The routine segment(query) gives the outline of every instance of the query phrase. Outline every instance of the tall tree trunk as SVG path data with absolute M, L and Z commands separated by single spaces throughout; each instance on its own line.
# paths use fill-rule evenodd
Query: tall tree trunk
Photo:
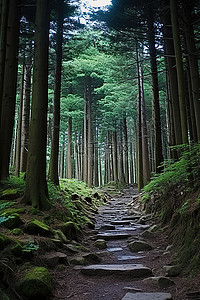
M 150 171 L 149 152 L 148 148 L 147 129 L 146 116 L 145 101 L 144 94 L 143 77 L 143 73 L 141 65 L 140 68 L 140 79 L 141 97 L 141 125 L 142 141 L 143 167 L 143 184 L 146 185 L 150 180 Z
M 22 130 L 21 147 L 21 151 L 20 168 L 21 172 L 26 172 L 27 164 L 28 148 L 29 132 L 30 112 L 30 101 L 31 81 L 31 73 L 32 65 L 30 64 L 26 64 L 28 65 L 25 65 L 24 86 L 24 95 L 22 111 Z
M 127 126 L 127 122 L 126 117 L 123 118 L 124 126 L 124 152 L 125 160 L 124 158 L 125 166 L 125 179 L 127 185 L 129 182 L 129 169 L 128 154 L 128 139 Z
M 117 138 L 116 129 L 113 133 L 112 131 L 112 141 L 113 157 L 113 176 L 114 174 L 113 178 L 115 183 L 119 182 L 118 181 L 118 177 L 117 162 Z
M 53 125 L 53 133 L 51 149 L 51 156 L 49 170 L 49 175 L 50 179 L 54 184 L 59 185 L 58 165 L 59 147 L 60 122 L 60 104 L 61 84 L 61 80 L 62 58 L 62 51 L 63 33 L 64 11 L 64 0 L 57 0 L 57 26 L 56 49 L 56 67 L 55 78 L 54 101 L 54 111 L 53 116 L 54 114 Z
M 18 117 L 17 135 L 16 148 L 16 152 L 15 169 L 15 175 L 18 176 L 20 175 L 20 168 L 21 150 L 21 140 L 22 134 L 21 136 L 22 130 L 22 111 L 23 107 L 24 91 L 24 83 L 25 65 L 25 60 L 24 58 L 23 69 L 22 67 L 21 84 L 20 97 L 20 101 Z
M 27 204 L 32 204 L 32 206 L 43 210 L 50 209 L 51 204 L 48 198 L 48 192 L 46 176 L 46 154 L 47 132 L 47 118 L 48 96 L 48 59 L 49 25 L 49 0 L 37 0 L 36 14 L 35 44 L 34 65 L 33 76 L 33 89 L 30 131 L 29 150 L 28 156 L 27 171 L 25 193 L 22 201 Z
M 10 0 L 9 5 L 9 14 L 8 19 L 7 38 L 6 50 L 5 69 L 4 76 L 3 95 L 1 113 L 0 138 L 0 180 L 3 180 L 9 177 L 9 167 L 10 155 L 12 140 L 14 121 L 15 111 L 16 93 L 17 71 L 17 64 L 19 37 L 19 14 L 18 3 L 14 0 Z
M 195 111 L 195 115 L 196 125 L 198 140 L 200 143 L 200 81 L 198 67 L 198 59 L 194 36 L 194 31 L 192 23 L 193 18 L 192 17 L 192 3 L 185 0 L 183 1 L 184 5 L 184 19 L 185 31 L 184 29 L 185 34 L 187 49 L 189 62 L 189 66 L 191 78 L 191 83 L 194 107 Z
M 87 140 L 88 146 L 88 180 L 87 178 L 88 187 L 91 188 L 92 186 L 92 170 L 93 156 L 93 152 L 92 135 L 92 89 L 92 80 L 90 76 L 89 75 L 87 79 L 88 83 L 88 88 L 87 93 L 88 97 L 88 142 Z
M 152 89 L 153 93 L 152 104 L 152 112 L 153 116 L 152 117 L 154 129 L 154 134 L 155 152 L 154 156 L 156 172 L 159 173 L 161 170 L 160 166 L 163 161 L 162 148 L 161 127 L 160 115 L 159 94 L 158 80 L 157 61 L 156 57 L 155 36 L 155 30 L 153 22 L 153 12 L 151 8 L 149 8 L 148 13 L 147 23 L 148 27 L 148 37 L 150 56 L 151 69 Z
M 1 20 L 0 33 L 0 127 L 1 125 L 1 114 L 2 110 L 3 92 L 4 81 L 5 63 L 6 52 L 7 38 L 7 32 L 9 8 L 9 0 L 2 0 Z
M 170 12 L 169 1 L 167 0 L 163 0 L 163 5 L 164 11 L 162 19 L 163 21 L 164 26 L 163 30 L 164 36 L 165 48 L 167 67 L 170 85 L 169 90 L 171 102 L 172 114 L 173 118 L 172 120 L 174 125 L 173 125 L 175 136 L 174 146 L 175 145 L 179 145 L 183 143 L 182 136 L 181 123 L 180 112 L 180 108 L 178 98 L 178 84 L 177 77 L 176 64 L 174 47 L 173 40 L 172 29 Z
M 181 45 L 179 31 L 178 15 L 177 8 L 177 1 L 175 0 L 170 0 L 170 8 L 171 14 L 172 28 L 174 44 L 176 62 L 177 74 L 178 84 L 179 102 L 180 110 L 181 124 L 182 140 L 184 144 L 188 143 L 188 142 L 187 121 L 185 103 L 185 97 L 184 76 L 183 65 L 182 56 Z
M 69 117 L 68 122 L 68 138 L 67 155 L 67 178 L 70 179 L 72 178 L 72 117 Z
M 88 129 L 88 107 L 87 90 L 87 82 L 85 79 L 84 96 L 84 141 L 83 162 L 83 180 L 86 184 L 88 180 L 88 133 L 87 135 Z
M 121 124 L 120 132 L 119 135 L 120 133 L 119 143 L 118 158 L 119 158 L 118 161 L 118 172 L 119 182 L 123 183 L 124 184 L 125 184 L 125 180 L 124 167 L 123 150 L 123 135 L 122 137 L 123 128 Z

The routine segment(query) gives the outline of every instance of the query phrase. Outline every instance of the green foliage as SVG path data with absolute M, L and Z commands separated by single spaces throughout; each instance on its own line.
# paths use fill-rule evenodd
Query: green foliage
M 40 248 L 39 247 L 38 245 L 33 243 L 34 242 L 28 242 L 22 247 L 22 251 L 25 252 L 29 252 L 36 251 Z
M 22 195 L 24 191 L 25 185 L 24 177 L 24 173 L 20 173 L 20 177 L 14 176 L 15 175 L 10 175 L 10 178 L 6 180 L 0 182 L 0 195 L 6 189 L 12 189 L 14 193 L 15 191 L 16 193 L 16 188 L 18 193 L 19 192 L 20 195 Z
M 173 186 L 177 186 L 182 185 L 189 186 L 195 181 L 197 182 L 200 177 L 200 144 L 193 144 L 189 145 L 183 145 L 172 147 L 180 151 L 181 155 L 179 160 L 173 163 L 168 161 L 164 166 L 164 170 L 162 174 L 155 175 L 149 184 L 143 188 L 143 200 L 145 201 L 149 199 L 150 195 L 154 193 L 158 193 L 162 195 L 166 194 L 171 188 Z

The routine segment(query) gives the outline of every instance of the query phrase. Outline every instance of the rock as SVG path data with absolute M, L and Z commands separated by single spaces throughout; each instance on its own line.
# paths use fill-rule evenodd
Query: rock
M 50 268 L 53 268 L 57 266 L 57 264 L 68 264 L 67 255 L 65 253 L 59 252 L 51 252 L 53 253 L 48 253 L 40 257 L 43 262 L 45 265 L 46 266 Z
M 120 220 L 118 221 L 117 219 L 116 221 L 112 221 L 111 224 L 114 225 L 129 225 L 130 224 L 130 220 Z
M 150 277 L 143 280 L 143 282 L 149 283 L 153 283 L 157 284 L 160 288 L 165 288 L 175 285 L 174 281 L 173 281 L 169 278 L 168 277 L 164 277 L 160 276 L 161 277 Z
M 181 272 L 181 267 L 177 265 L 173 265 L 175 266 L 163 266 L 163 267 L 166 272 L 166 276 L 170 276 L 174 277 L 179 275 Z
M 78 225 L 71 221 L 67 222 L 61 225 L 59 229 L 61 229 L 61 230 L 65 235 L 68 239 L 73 240 L 73 239 L 77 239 L 77 236 L 80 230 L 78 226 Z
M 84 254 L 83 257 L 87 262 L 88 263 L 99 263 L 101 260 L 99 256 L 95 253 L 87 253 L 89 254 Z
M 128 245 L 130 249 L 132 252 L 145 251 L 151 250 L 153 249 L 152 246 L 147 243 L 143 241 L 133 241 L 134 242 L 130 242 Z
M 99 249 L 106 249 L 107 247 L 106 241 L 103 239 L 99 239 L 94 242 L 95 247 L 97 247 Z
M 76 265 L 87 265 L 86 259 L 84 257 L 80 256 L 81 257 L 75 257 L 71 259 L 70 258 L 70 263 Z
M 154 233 L 148 230 L 145 230 L 140 236 L 144 238 L 150 238 L 154 237 Z
M 17 227 L 18 227 L 24 223 L 22 219 L 21 218 L 18 213 L 11 213 L 13 214 L 5 213 L 7 214 L 2 214 L 6 217 L 8 217 L 8 219 L 7 220 L 3 222 L 3 226 L 9 229 L 13 229 Z
M 107 224 L 103 225 L 100 229 L 101 230 L 115 230 L 115 226 L 114 225 Z
M 48 270 L 46 268 L 42 267 L 33 267 L 23 274 L 22 278 L 18 286 L 18 292 L 23 296 L 28 298 L 29 299 L 49 299 L 49 298 L 52 293 L 52 287 L 50 274 Z
M 26 227 L 26 231 L 30 234 L 36 235 L 40 234 L 39 235 L 49 236 L 51 232 L 50 231 L 50 227 L 44 223 L 37 220 L 33 220 L 28 223 Z
M 54 238 L 54 239 L 59 240 L 63 243 L 68 243 L 69 241 L 64 234 L 60 229 L 56 229 L 58 230 L 53 230 Z
M 172 299 L 172 295 L 169 293 L 162 293 L 156 292 L 158 293 L 145 293 L 140 292 L 136 293 L 128 293 L 121 299 L 124 300 L 168 300 Z
M 79 251 L 76 246 L 71 244 L 66 244 L 68 245 L 64 245 L 64 248 L 69 251 L 73 253 L 78 253 Z
M 0 200 L 15 200 L 20 197 L 20 194 L 18 189 L 7 189 L 3 191 L 2 191 L 0 195 Z
M 81 270 L 82 273 L 86 275 L 90 275 L 95 276 L 95 275 L 100 276 L 112 275 L 123 276 L 131 276 L 132 278 L 136 278 L 149 276 L 149 274 L 152 274 L 152 271 L 148 268 L 140 264 L 122 264 L 118 265 L 92 265 L 85 267 L 84 266 Z
M 105 233 L 97 234 L 97 237 L 101 239 L 109 240 L 113 240 L 124 239 L 128 238 L 132 235 L 126 233 L 120 232 L 113 232 L 115 233 L 108 232 L 110 233 Z

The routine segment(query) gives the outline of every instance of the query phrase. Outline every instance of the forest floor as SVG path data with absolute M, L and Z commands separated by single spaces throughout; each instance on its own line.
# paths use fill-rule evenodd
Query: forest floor
M 95 252 L 101 259 L 100 265 L 122 265 L 140 264 L 151 269 L 153 277 L 166 276 L 163 266 L 172 264 L 173 258 L 173 252 L 170 243 L 166 234 L 160 230 L 155 231 L 148 239 L 140 235 L 154 224 L 153 219 L 145 218 L 144 213 L 140 208 L 137 201 L 132 206 L 130 210 L 129 202 L 134 203 L 133 199 L 137 193 L 137 189 L 131 187 L 123 191 L 121 195 L 115 196 L 103 206 L 99 208 L 99 212 L 96 216 L 96 225 L 94 230 L 88 230 L 83 236 L 81 243 L 85 246 L 89 248 L 91 252 Z M 83 275 L 82 270 L 83 266 L 76 266 L 70 265 L 54 269 L 51 273 L 53 277 L 55 288 L 54 299 L 59 300 L 63 299 L 82 300 L 97 300 L 146 299 L 150 300 L 157 299 L 170 299 L 179 300 L 200 299 L 200 280 L 199 276 L 192 278 L 184 274 L 184 269 L 177 277 L 170 277 L 174 285 L 162 288 L 156 283 L 142 281 L 145 278 L 134 278 L 134 276 L 121 274 L 113 272 L 109 275 L 105 274 L 98 275 L 98 270 L 94 271 L 92 275 Z M 152 250 L 148 251 L 131 252 L 128 245 L 131 241 L 137 241 L 140 240 L 144 241 L 152 246 Z M 95 240 L 99 238 L 106 238 L 107 246 L 106 250 L 98 250 L 94 245 Z M 148 298 L 134 298 L 137 293 L 156 293 L 158 292 L 163 293 L 160 298 L 156 298 L 156 294 Z M 127 234 L 127 237 L 121 238 L 120 234 Z M 170 298 L 167 297 L 168 293 L 171 294 Z

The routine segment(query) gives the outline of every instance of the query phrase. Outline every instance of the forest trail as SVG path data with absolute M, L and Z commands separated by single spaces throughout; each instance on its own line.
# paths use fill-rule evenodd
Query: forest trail
M 56 281 L 56 290 L 54 299 L 93 300 L 150 300 L 185 299 L 182 293 L 177 293 L 177 287 L 180 281 L 180 276 L 166 279 L 166 270 L 162 267 L 170 264 L 171 258 L 170 248 L 165 234 L 161 232 L 156 233 L 152 230 L 155 226 L 149 215 L 145 216 L 135 200 L 135 206 L 133 199 L 137 199 L 137 189 L 131 187 L 123 191 L 123 195 L 115 196 L 108 202 L 104 206 L 100 207 L 96 216 L 96 226 L 94 230 L 90 230 L 85 237 L 83 244 L 100 257 L 100 261 L 87 266 L 68 266 L 65 270 L 57 271 L 53 274 Z M 100 250 L 95 247 L 96 240 L 106 240 L 107 245 L 106 249 Z M 154 277 L 154 280 L 150 279 L 144 281 L 145 278 L 151 278 Z M 145 246 L 147 250 L 139 249 Z M 132 206 L 129 205 L 132 201 Z

